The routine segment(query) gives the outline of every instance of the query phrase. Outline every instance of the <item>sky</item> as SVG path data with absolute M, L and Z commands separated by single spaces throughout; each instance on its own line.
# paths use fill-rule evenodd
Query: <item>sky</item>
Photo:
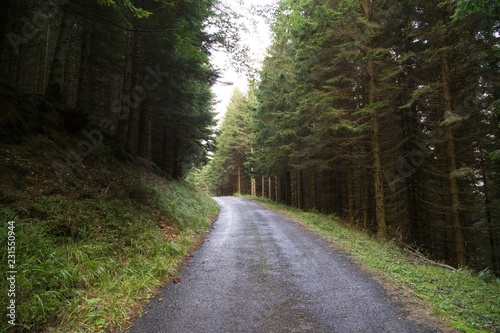
M 236 12 L 242 16 L 241 22 L 245 25 L 247 31 L 240 31 L 241 41 L 249 47 L 250 53 L 254 63 L 260 68 L 267 48 L 271 42 L 271 34 L 269 25 L 266 23 L 264 18 L 252 13 L 252 8 L 273 4 L 278 0 L 248 0 L 244 1 L 234 0 L 221 0 L 221 2 L 229 6 Z M 248 86 L 247 84 L 248 80 L 245 74 L 237 73 L 235 69 L 231 67 L 229 55 L 222 51 L 217 51 L 212 54 L 211 61 L 213 65 L 221 70 L 222 76 L 217 84 L 212 87 L 212 91 L 214 92 L 216 101 L 215 110 L 217 113 L 217 119 L 221 120 L 227 108 L 234 89 L 238 88 L 243 91 L 247 91 Z M 230 82 L 234 85 L 227 85 L 226 82 Z

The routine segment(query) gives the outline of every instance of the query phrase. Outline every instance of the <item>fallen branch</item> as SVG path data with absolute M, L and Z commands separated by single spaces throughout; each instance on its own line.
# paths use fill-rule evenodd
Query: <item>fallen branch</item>
M 412 255 L 417 257 L 422 260 L 430 264 L 440 267 L 448 269 L 453 271 L 457 271 L 457 269 L 456 268 L 446 264 L 432 260 L 430 259 L 420 252 L 418 248 L 414 248 L 411 246 L 407 244 L 400 241 L 396 242 L 402 247 L 404 251 Z

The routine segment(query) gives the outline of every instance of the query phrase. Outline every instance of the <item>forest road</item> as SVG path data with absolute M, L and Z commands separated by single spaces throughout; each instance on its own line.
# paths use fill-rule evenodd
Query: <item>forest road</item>
M 356 266 L 348 256 L 334 249 L 323 239 L 283 216 L 247 199 L 232 197 L 215 198 L 221 207 L 220 215 L 204 243 L 181 270 L 181 282 L 177 284 L 170 282 L 165 290 L 145 308 L 145 315 L 134 320 L 134 327 L 128 332 L 141 333 L 201 333 L 224 332 L 230 333 L 331 332 L 347 333 L 352 332 L 395 332 L 399 333 L 434 332 L 430 329 L 407 319 L 402 305 L 392 301 L 381 286 Z

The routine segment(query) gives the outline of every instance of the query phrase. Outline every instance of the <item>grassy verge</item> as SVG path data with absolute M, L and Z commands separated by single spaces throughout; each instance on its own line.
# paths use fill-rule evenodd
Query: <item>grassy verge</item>
M 8 304 L 6 279 L 2 278 L 0 289 L 1 316 L 0 331 L 37 332 L 43 331 L 64 332 L 102 332 L 115 330 L 122 331 L 127 327 L 130 317 L 140 311 L 141 303 L 153 295 L 166 279 L 176 274 L 182 260 L 196 244 L 209 227 L 218 210 L 216 203 L 208 197 L 180 182 L 167 182 L 158 177 L 147 176 L 128 187 L 125 192 L 120 188 L 113 193 L 107 188 L 77 195 L 54 195 L 37 197 L 28 207 L 14 211 L 0 205 L 0 246 L 5 249 L 7 240 L 7 221 L 15 220 L 16 246 L 16 327 L 11 327 L 7 322 L 7 310 L 4 304 Z M 7 271 L 7 254 L 2 253 L 0 265 L 3 273 Z
M 452 327 L 462 332 L 500 332 L 500 280 L 487 273 L 481 274 L 476 274 L 467 270 L 459 270 L 455 271 L 439 267 L 411 255 L 390 242 L 381 242 L 361 231 L 346 226 L 336 217 L 304 212 L 259 198 L 251 198 L 261 202 L 269 208 L 282 212 L 290 216 L 311 230 L 321 235 L 357 259 L 371 270 L 382 274 L 390 284 L 402 286 L 430 306 L 435 314 L 448 320 Z

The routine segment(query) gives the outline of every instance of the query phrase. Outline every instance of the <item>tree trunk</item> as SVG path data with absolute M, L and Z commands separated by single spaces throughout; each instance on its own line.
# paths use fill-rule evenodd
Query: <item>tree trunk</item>
M 50 24 L 48 26 L 47 24 L 46 38 L 44 54 L 44 58 L 42 74 L 42 89 L 39 91 L 45 91 L 46 88 L 48 84 L 49 61 L 50 52 L 50 48 L 51 32 L 52 32 Z
M 81 53 L 81 60 L 79 77 L 78 88 L 78 93 L 77 104 L 80 109 L 83 113 L 88 114 L 90 109 L 90 85 L 91 63 L 91 48 L 92 36 L 90 30 L 85 30 L 82 36 Z
M 495 227 L 493 223 L 491 208 L 491 202 L 489 190 L 489 181 L 487 177 L 486 172 L 483 165 L 481 165 L 481 171 L 484 189 L 484 203 L 488 234 L 490 249 L 491 266 L 495 274 L 500 274 L 500 267 L 498 258 L 497 253 L 497 246 L 495 236 Z M 483 155 L 481 158 L 483 159 Z
M 374 188 L 377 226 L 377 234 L 380 239 L 387 239 L 388 236 L 386 220 L 385 203 L 385 199 L 383 187 L 382 169 L 380 152 L 379 133 L 379 124 L 376 110 L 371 110 L 371 148 L 372 152 L 373 174 Z M 371 104 L 374 102 L 374 92 L 375 88 L 373 62 L 369 60 L 368 64 L 369 84 L 369 94 L 368 103 Z
M 352 168 L 349 168 L 348 173 L 347 191 L 348 193 L 348 220 L 350 224 L 354 224 L 355 218 L 355 212 L 354 201 L 355 197 L 354 190 L 354 177 Z
M 176 136 L 174 140 L 173 153 L 173 165 L 172 178 L 176 179 L 180 179 L 182 176 L 180 165 L 180 159 L 179 161 L 180 155 L 179 157 L 180 142 L 179 138 Z
M 291 193 L 292 191 L 292 179 L 290 171 L 286 172 L 284 179 L 284 194 L 285 204 L 289 206 L 291 206 L 293 205 Z
M 63 96 L 65 66 L 69 48 L 74 25 L 76 21 L 75 17 L 65 11 L 62 19 L 55 51 L 51 66 L 46 94 L 54 99 L 61 103 Z
M 256 181 L 253 175 L 254 168 L 251 169 L 252 175 L 250 184 L 251 186 L 251 195 L 253 196 L 257 196 Z M 254 149 L 255 148 L 251 147 L 251 153 L 253 156 L 254 152 Z
M 10 0 L 2 0 L 0 3 L 0 56 L 3 52 L 4 48 L 4 46 L 8 44 L 5 41 L 5 36 L 7 31 L 7 27 L 9 14 L 10 4 Z
M 130 112 L 131 108 L 133 105 L 131 94 L 133 81 L 133 63 L 134 43 L 134 39 L 135 35 L 133 31 L 127 31 L 127 40 L 125 54 L 125 59 L 124 78 L 122 88 L 121 104 L 120 109 L 120 114 L 118 123 L 117 134 L 118 139 L 122 145 L 122 148 L 126 148 L 126 141 L 128 133 Z
M 467 266 L 466 253 L 466 249 L 460 213 L 460 203 L 458 183 L 456 177 L 452 177 L 452 175 L 457 169 L 457 161 L 453 130 L 450 125 L 446 125 L 445 130 L 446 150 L 449 181 L 449 192 L 451 196 L 451 224 L 453 232 L 455 247 L 456 261 L 459 266 Z M 443 91 L 443 95 L 445 103 L 445 110 L 444 119 L 448 118 L 452 113 L 453 109 L 453 105 L 451 87 L 451 76 L 448 62 L 447 55 L 443 53 L 442 58 L 442 69 Z
M 278 176 L 273 177 L 275 178 L 275 202 L 279 202 L 279 185 Z
M 311 201 L 311 210 L 315 211 L 316 209 L 317 211 L 317 186 L 316 175 L 316 171 L 312 170 L 314 171 L 311 171 L 310 181 L 311 183 L 310 191 Z
M 385 199 L 383 187 L 383 178 L 380 152 L 379 133 L 379 124 L 377 112 L 375 109 L 371 109 L 371 143 L 372 155 L 373 177 L 376 213 L 377 229 L 377 234 L 380 239 L 387 239 L 388 235 L 387 229 L 385 205 Z M 369 77 L 368 88 L 368 103 L 370 107 L 375 101 L 375 74 L 373 61 L 370 59 L 371 55 L 371 47 L 368 45 L 367 56 L 368 57 L 367 72 Z M 365 17 L 367 21 L 371 21 L 371 1 L 367 0 L 363 0 L 362 5 Z
M 151 114 L 152 108 L 151 103 L 145 103 L 146 105 L 141 108 L 140 117 L 139 143 L 138 152 L 140 156 L 148 160 L 152 160 L 151 147 L 152 127 Z
M 141 87 L 139 92 L 137 87 L 141 86 L 133 84 L 135 92 L 132 93 L 132 98 L 134 98 L 134 101 L 130 108 L 130 112 L 128 122 L 128 129 L 127 133 L 126 146 L 128 151 L 132 154 L 136 155 L 138 152 L 139 139 L 140 121 L 142 103 L 143 97 L 138 95 L 144 92 Z M 133 82 L 138 82 L 134 78 Z
M 241 195 L 241 166 L 238 166 L 237 184 L 237 194 L 240 195 Z
M 298 175 L 299 179 L 298 180 L 298 201 L 299 209 L 304 209 L 304 196 L 303 191 L 304 193 L 303 182 L 303 171 L 301 170 Z
M 263 176 L 261 176 L 261 197 L 265 197 L 265 177 Z
M 378 119 L 375 111 L 373 111 L 372 120 L 372 143 L 373 165 L 373 176 L 375 196 L 376 212 L 377 230 L 377 234 L 380 239 L 387 239 L 388 235 L 387 229 L 385 209 L 385 200 L 383 187 L 382 170 L 380 154 L 379 136 L 379 128 Z

